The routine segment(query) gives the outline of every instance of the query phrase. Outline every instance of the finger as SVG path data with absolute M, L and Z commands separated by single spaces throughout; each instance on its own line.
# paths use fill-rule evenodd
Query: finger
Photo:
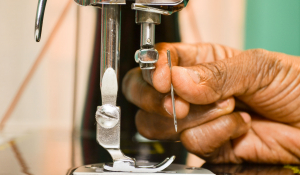
M 218 118 L 214 120 L 196 127 L 183 131 L 180 137 L 180 139 L 187 150 L 192 153 L 197 155 L 202 158 L 209 161 L 214 161 L 214 163 L 226 162 L 241 163 L 241 160 L 235 157 L 231 148 L 222 151 L 220 148 L 226 143 L 231 140 L 239 137 L 248 132 L 251 125 L 251 118 L 249 114 L 242 112 L 240 113 L 236 112 Z M 218 159 L 215 158 L 218 157 Z
M 218 100 L 225 99 L 231 96 L 245 96 L 250 95 L 263 88 L 269 85 L 277 74 L 280 72 L 283 63 L 277 59 L 277 57 L 273 57 L 269 54 L 270 52 L 263 50 L 248 50 L 237 56 L 231 58 L 208 63 L 204 63 L 190 67 L 182 68 L 184 67 L 173 67 L 172 72 L 172 77 L 173 83 L 176 93 L 184 99 L 191 103 L 198 104 L 208 104 Z
M 123 93 L 127 99 L 129 101 L 136 105 L 140 108 L 150 113 L 159 115 L 163 116 L 172 117 L 173 112 L 168 105 L 169 105 L 169 94 L 164 94 L 160 93 L 142 79 L 141 71 L 139 68 L 135 68 L 127 73 L 124 78 L 122 87 Z M 182 97 L 175 96 L 175 108 L 178 119 L 186 117 L 188 113 L 191 105 L 181 98 Z
M 234 98 L 229 99 L 208 105 L 198 106 L 200 105 L 191 105 L 189 114 L 185 118 L 177 120 L 178 126 L 178 132 L 175 131 L 173 118 L 164 117 L 146 112 L 143 110 L 138 111 L 136 115 L 136 125 L 138 130 L 140 134 L 150 139 L 167 140 L 178 140 L 181 132 L 187 129 L 192 128 L 207 122 L 223 115 L 229 114 L 233 111 L 234 107 Z
M 156 65 L 156 69 L 152 70 L 143 70 L 143 75 L 145 80 L 149 83 L 155 87 L 155 89 L 162 93 L 165 93 L 169 91 L 171 82 L 170 71 L 168 64 L 167 54 L 167 50 L 170 50 L 170 53 L 172 62 L 172 66 L 192 66 L 196 64 L 229 58 L 241 52 L 237 50 L 227 47 L 221 45 L 204 43 L 198 44 L 169 43 L 160 43 L 155 45 L 159 53 L 159 59 Z

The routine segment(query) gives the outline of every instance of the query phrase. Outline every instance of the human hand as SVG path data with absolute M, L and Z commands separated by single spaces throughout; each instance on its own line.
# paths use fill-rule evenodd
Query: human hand
M 133 76 L 141 72 L 129 73 L 124 84 L 131 84 L 130 88 L 139 87 L 140 93 L 134 96 L 128 92 L 129 87 L 123 89 L 128 99 L 134 103 L 145 100 L 143 92 L 149 92 L 149 103 L 143 106 L 139 105 L 143 110 L 137 113 L 136 123 L 141 134 L 154 139 L 175 139 L 179 137 L 186 148 L 191 152 L 211 162 L 218 163 L 230 162 L 235 163 L 240 163 L 244 161 L 267 163 L 299 163 L 300 151 L 300 145 L 297 141 L 299 133 L 299 111 L 298 107 L 300 103 L 299 92 L 299 61 L 297 57 L 261 50 L 253 50 L 242 52 L 218 45 L 200 44 L 196 45 L 176 44 L 159 44 L 157 48 L 161 55 L 155 71 L 143 71 L 144 79 L 151 84 L 157 91 L 147 84 L 154 93 L 148 91 L 142 87 L 137 86 L 136 80 Z M 251 114 L 252 122 L 248 113 L 233 113 L 229 110 L 223 110 L 223 114 L 219 113 L 211 117 L 209 112 L 199 113 L 195 110 L 205 109 L 202 105 L 211 105 L 218 101 L 232 97 L 236 97 L 252 108 L 257 114 Z M 163 132 L 172 126 L 172 119 L 160 116 L 172 116 L 159 107 L 163 106 L 172 114 L 170 97 L 162 98 L 157 98 L 158 94 L 163 97 L 170 88 L 171 78 L 167 63 L 166 54 L 168 48 L 171 52 L 173 68 L 172 73 L 172 82 L 177 95 L 176 102 L 176 112 L 180 119 L 178 123 L 179 133 Z M 234 101 L 229 99 L 227 104 L 233 110 Z M 158 105 L 152 105 L 150 101 L 156 100 Z M 147 110 L 151 105 L 154 110 Z

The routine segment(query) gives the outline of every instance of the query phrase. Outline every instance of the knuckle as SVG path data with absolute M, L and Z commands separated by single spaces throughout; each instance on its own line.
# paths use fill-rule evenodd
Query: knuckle
M 198 143 L 196 137 L 198 136 L 195 136 L 192 130 L 193 129 L 189 129 L 187 130 L 182 133 L 180 138 L 183 144 L 189 152 L 198 154 L 199 152 Z
M 188 151 L 197 155 L 203 158 L 210 158 L 213 154 L 215 150 L 211 146 L 204 142 L 202 142 L 203 140 L 208 139 L 205 134 L 200 130 L 202 129 L 195 131 L 194 129 L 190 129 L 183 132 L 185 133 L 181 135 L 181 140 L 183 144 Z
M 264 49 L 252 49 L 254 50 L 250 50 L 252 57 L 253 63 L 252 61 L 253 66 L 251 67 L 256 67 L 254 70 L 256 69 L 256 76 L 254 80 L 254 81 L 259 82 L 259 87 L 257 88 L 261 88 L 266 86 L 271 83 L 277 74 L 282 70 L 284 66 L 282 60 L 277 58 L 277 56 L 271 53 L 271 52 Z
M 257 58 L 262 58 L 266 56 L 266 55 L 270 52 L 264 49 L 259 48 L 257 49 L 248 50 L 251 52 L 252 56 L 253 55 Z
M 203 74 L 210 78 L 206 78 L 206 82 L 207 80 L 209 83 L 209 85 L 219 97 L 220 98 L 222 98 L 222 93 L 224 89 L 224 86 L 226 82 L 227 76 L 227 66 L 225 62 L 221 60 L 216 62 L 210 63 L 202 64 L 204 68 L 205 74 Z

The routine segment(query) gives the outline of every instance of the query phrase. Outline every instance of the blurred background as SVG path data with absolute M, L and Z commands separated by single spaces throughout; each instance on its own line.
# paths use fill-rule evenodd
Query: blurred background
M 78 133 L 82 125 L 82 120 L 86 110 L 87 96 L 90 83 L 92 63 L 95 49 L 98 13 L 95 7 L 79 7 L 71 0 L 48 0 L 45 15 L 41 42 L 37 43 L 34 38 L 34 24 L 37 4 L 37 0 L 28 0 L 26 1 L 6 1 L 1 3 L 0 10 L 0 125 L 1 133 L 8 133 L 19 134 L 39 130 L 54 130 L 63 135 L 74 127 Z M 161 26 L 179 32 L 179 38 L 170 39 L 165 41 L 181 41 L 187 43 L 209 42 L 222 44 L 239 49 L 263 48 L 269 50 L 300 56 L 300 0 L 294 0 L 190 0 L 188 6 L 175 17 L 178 21 L 169 26 Z M 68 152 L 69 147 L 60 144 L 61 152 Z M 138 49 L 139 33 L 135 33 L 137 46 L 134 50 Z M 5 143 L 6 136 L 0 138 L 0 146 Z M 131 12 L 132 22 L 134 26 L 134 12 Z M 134 51 L 131 57 L 126 59 L 131 60 L 135 64 L 133 58 Z M 130 29 L 122 26 L 122 32 Z M 100 88 L 95 88 L 94 91 L 100 91 Z M 73 156 L 69 152 L 67 157 Z M 83 164 L 79 160 L 78 164 Z

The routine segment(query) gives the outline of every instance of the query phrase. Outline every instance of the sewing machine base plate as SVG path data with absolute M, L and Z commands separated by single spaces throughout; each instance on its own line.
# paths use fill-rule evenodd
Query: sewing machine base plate
M 170 174 L 175 175 L 173 174 L 180 175 L 192 174 L 199 175 L 211 175 L 215 174 L 208 170 L 203 168 L 193 167 L 189 167 L 184 165 L 176 164 L 172 164 L 167 168 L 163 171 L 158 172 L 154 173 L 142 173 L 122 172 L 113 172 L 105 171 L 103 168 L 104 163 L 99 163 L 101 164 L 95 164 L 87 165 L 79 167 L 74 170 L 73 169 L 72 175 L 130 175 L 134 174 L 145 175 L 155 175 L 159 174 L 168 175 Z M 139 165 L 152 165 L 156 163 L 154 163 L 139 163 Z

